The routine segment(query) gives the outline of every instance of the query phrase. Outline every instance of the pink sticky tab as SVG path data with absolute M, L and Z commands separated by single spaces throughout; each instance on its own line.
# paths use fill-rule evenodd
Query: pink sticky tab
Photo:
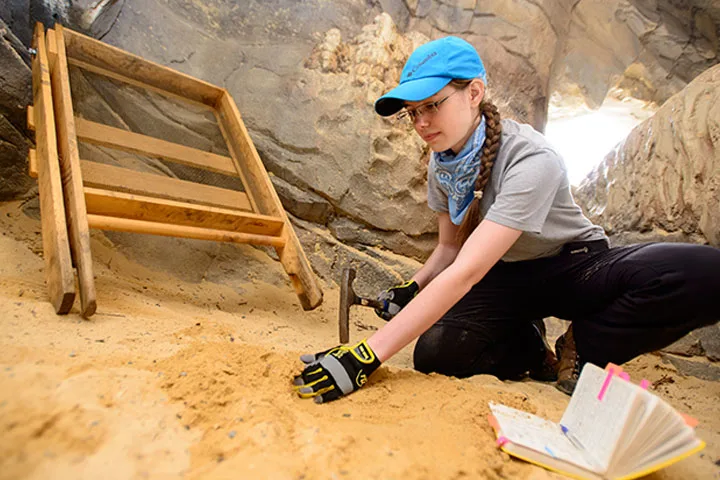
M 496 443 L 497 446 L 500 447 L 504 446 L 509 441 L 505 436 L 501 436 L 497 438 Z
M 647 390 L 649 387 L 650 383 L 647 379 L 643 379 L 640 383 L 640 387 L 645 390 Z
M 598 401 L 602 401 L 605 394 L 608 388 L 614 374 L 614 369 L 610 368 L 601 388 L 598 394 Z
M 698 420 L 693 417 L 683 413 L 679 413 L 685 422 L 689 427 L 694 428 L 699 424 Z
M 624 380 L 629 381 L 630 379 L 630 377 L 628 373 L 623 371 L 618 376 Z

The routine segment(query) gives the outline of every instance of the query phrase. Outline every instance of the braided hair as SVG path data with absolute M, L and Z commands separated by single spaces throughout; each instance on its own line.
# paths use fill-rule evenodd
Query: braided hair
M 480 173 L 475 181 L 474 192 L 483 192 L 490 178 L 491 172 L 499 149 L 502 130 L 500 115 L 496 106 L 488 100 L 484 99 L 479 107 L 481 114 L 485 116 L 486 122 L 486 137 L 482 148 Z M 472 200 L 458 231 L 457 239 L 462 245 L 478 225 L 480 218 L 480 199 L 481 195 L 476 194 Z M 454 80 L 450 83 L 458 88 L 463 88 L 470 84 L 470 80 Z

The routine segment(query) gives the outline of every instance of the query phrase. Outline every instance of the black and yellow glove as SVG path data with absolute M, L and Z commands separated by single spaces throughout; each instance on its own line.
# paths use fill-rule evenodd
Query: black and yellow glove
M 381 318 L 387 321 L 391 319 L 415 297 L 419 291 L 419 285 L 413 279 L 397 286 L 392 287 L 379 295 L 377 299 L 383 303 L 383 309 L 375 309 L 375 313 Z
M 360 388 L 366 383 L 368 378 L 381 364 L 377 357 L 364 339 L 355 346 L 348 346 L 342 345 L 320 353 L 301 356 L 301 360 L 307 365 L 300 375 L 295 376 L 293 383 L 298 395 L 303 398 L 314 398 L 315 403 L 322 403 L 335 400 Z

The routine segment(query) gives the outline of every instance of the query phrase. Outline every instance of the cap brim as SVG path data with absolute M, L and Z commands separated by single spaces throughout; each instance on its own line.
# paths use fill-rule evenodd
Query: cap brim
M 404 107 L 404 102 L 409 101 L 421 101 L 434 95 L 448 84 L 453 79 L 444 77 L 427 77 L 414 80 L 408 81 L 401 84 L 381 97 L 376 101 L 374 106 L 377 113 L 382 116 L 389 116 L 395 114 Z

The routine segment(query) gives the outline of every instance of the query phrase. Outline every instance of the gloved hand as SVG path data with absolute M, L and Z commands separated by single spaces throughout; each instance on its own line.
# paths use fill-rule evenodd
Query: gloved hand
M 377 357 L 364 339 L 355 346 L 347 346 L 343 345 L 315 354 L 302 355 L 301 360 L 307 365 L 300 375 L 295 376 L 293 383 L 297 393 L 302 398 L 314 398 L 315 403 L 322 403 L 335 400 L 360 388 L 366 383 L 368 378 L 381 364 Z
M 400 285 L 392 287 L 379 295 L 378 298 L 384 305 L 383 309 L 375 309 L 375 313 L 381 318 L 387 321 L 391 319 L 415 297 L 419 291 L 419 286 L 416 281 L 411 280 Z

